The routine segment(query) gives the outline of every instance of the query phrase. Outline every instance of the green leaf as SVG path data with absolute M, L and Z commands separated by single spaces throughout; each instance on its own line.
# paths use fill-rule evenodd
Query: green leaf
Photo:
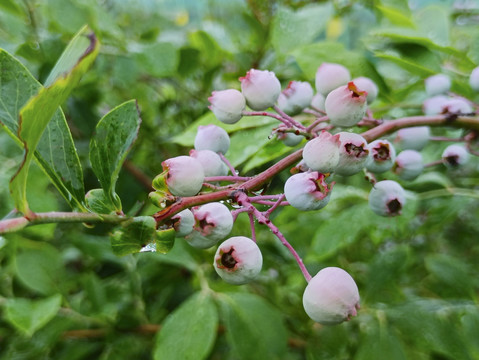
M 156 247 L 156 251 L 161 253 L 164 254 L 168 253 L 173 247 L 175 242 L 175 237 L 176 233 L 175 229 L 171 228 L 169 229 L 156 231 L 156 236 L 155 241 Z
M 403 9 L 398 9 L 391 7 L 387 6 L 383 6 L 377 5 L 376 9 L 380 10 L 383 16 L 384 16 L 394 25 L 408 27 L 412 28 L 416 28 L 415 23 L 409 18 L 410 12 L 406 16 Z
M 175 75 L 179 62 L 179 53 L 177 47 L 170 43 L 154 43 L 156 44 L 149 45 L 144 48 L 142 52 L 136 55 L 138 62 L 142 64 L 147 73 L 152 76 L 161 77 L 166 77 Z
M 156 222 L 154 218 L 150 216 L 139 216 L 123 223 L 121 228 L 113 233 L 111 237 L 111 245 L 114 253 L 119 256 L 123 256 L 129 254 L 138 252 L 146 245 L 155 241 L 156 235 Z
M 138 108 L 135 100 L 130 100 L 118 106 L 105 115 L 99 122 L 96 127 L 96 131 L 90 142 L 90 159 L 94 173 L 96 174 L 109 201 L 114 205 L 117 210 L 121 210 L 121 205 L 115 196 L 115 187 L 117 179 L 123 163 L 132 145 L 137 137 L 141 121 Z
M 114 207 L 109 199 L 105 194 L 104 189 L 92 189 L 86 194 L 85 199 L 87 207 L 92 211 L 98 214 L 108 214 L 116 211 L 115 207 Z M 115 198 L 115 203 L 121 204 L 121 201 L 117 194 L 114 194 Z
M 392 330 L 384 326 L 372 328 L 361 340 L 359 349 L 354 359 L 357 360 L 361 360 L 380 359 L 384 357 L 384 354 L 388 354 L 388 359 L 393 360 L 405 360 L 407 359 L 402 345 L 398 338 Z
M 5 312 L 5 318 L 14 326 L 19 330 L 28 336 L 32 336 L 35 332 L 49 322 L 56 314 L 60 308 L 62 297 L 58 294 L 45 299 L 35 300 L 19 298 L 8 299 L 6 303 Z
M 408 59 L 402 56 L 395 54 L 391 54 L 380 52 L 375 52 L 375 56 L 382 59 L 388 60 L 398 65 L 404 69 L 414 74 L 416 74 L 424 78 L 429 76 L 435 74 L 440 71 L 438 60 L 433 61 L 429 61 L 427 67 L 419 64 L 423 63 L 413 59 Z
M 83 209 L 84 190 L 82 169 L 80 163 L 70 131 L 62 111 L 58 108 L 42 135 L 34 155 L 39 164 L 72 208 Z M 19 118 L 20 110 L 32 96 L 36 95 L 42 87 L 19 61 L 0 48 L 0 91 L 2 95 L 2 102 L 0 102 L 0 123 L 6 131 L 19 145 L 23 147 L 23 143 L 18 136 Z
M 64 270 L 60 253 L 53 246 L 43 243 L 41 247 L 34 249 L 29 249 L 20 253 L 16 258 L 16 274 L 19 280 L 27 287 L 43 295 L 49 295 L 61 292 L 64 286 Z
M 97 42 L 93 32 L 85 26 L 72 40 L 64 52 L 69 54 L 79 46 L 83 50 L 74 52 L 82 55 L 74 62 L 68 57 L 70 67 L 67 72 L 58 77 L 54 83 L 47 87 L 41 88 L 38 94 L 30 99 L 27 103 L 20 111 L 18 132 L 20 140 L 24 143 L 25 151 L 25 155 L 24 160 L 15 176 L 10 183 L 10 189 L 16 205 L 17 210 L 25 214 L 31 214 L 26 197 L 26 186 L 29 167 L 35 151 L 40 141 L 41 137 L 49 122 L 59 107 L 68 97 L 70 93 L 93 62 L 98 52 Z M 85 37 L 90 40 L 85 42 Z
M 283 359 L 287 349 L 287 331 L 283 323 L 281 313 L 263 299 L 256 295 L 245 293 L 223 293 L 218 295 L 220 302 L 220 307 L 223 319 L 226 329 L 227 340 L 231 349 L 231 354 L 235 354 L 236 359 L 254 360 L 275 359 Z
M 154 356 L 154 360 L 197 360 L 206 359 L 212 350 L 217 335 L 218 319 L 218 315 L 216 307 L 210 295 L 203 293 L 197 293 L 184 302 L 170 315 L 166 319 L 159 333 L 155 343 Z
M 333 12 L 333 7 L 330 2 L 325 4 L 314 4 L 303 7 L 297 11 L 293 11 L 286 7 L 280 7 L 276 13 L 272 23 L 271 38 L 271 42 L 277 53 L 282 54 L 286 54 L 300 46 L 312 43 L 326 28 L 328 22 Z

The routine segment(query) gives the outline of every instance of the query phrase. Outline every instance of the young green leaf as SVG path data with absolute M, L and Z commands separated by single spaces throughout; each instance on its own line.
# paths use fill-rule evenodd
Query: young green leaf
M 35 300 L 20 298 L 12 298 L 7 300 L 5 310 L 5 318 L 16 328 L 28 336 L 32 336 L 36 331 L 48 323 L 56 314 L 60 308 L 61 302 L 61 295 L 57 294 L 44 299 Z
M 25 151 L 24 159 L 18 171 L 10 182 L 10 189 L 18 211 L 31 216 L 32 212 L 29 208 L 26 197 L 26 185 L 29 167 L 35 151 L 40 141 L 42 135 L 48 124 L 60 105 L 67 99 L 70 93 L 80 80 L 82 76 L 88 69 L 98 54 L 98 43 L 94 34 L 90 29 L 84 27 L 72 40 L 67 48 L 66 52 L 71 53 L 72 49 L 76 49 L 75 53 L 80 56 L 75 63 L 70 57 L 68 62 L 62 62 L 62 71 L 67 68 L 66 64 L 70 65 L 69 69 L 62 72 L 50 86 L 41 89 L 37 95 L 31 98 L 20 111 L 18 133 L 20 140 L 24 143 Z M 85 42 L 85 36 L 89 41 Z
M 120 229 L 114 232 L 111 238 L 111 243 L 113 251 L 116 255 L 121 256 L 138 252 L 145 246 L 155 241 L 156 233 L 156 222 L 154 218 L 150 216 L 140 216 L 134 218 L 130 221 L 125 221 Z
M 90 159 L 93 170 L 98 178 L 109 201 L 114 205 L 117 210 L 121 210 L 121 204 L 116 201 L 115 194 L 115 186 L 120 171 L 127 154 L 137 137 L 141 121 L 138 108 L 135 100 L 130 100 L 116 107 L 103 117 L 99 122 L 90 143 Z
M 154 355 L 154 360 L 199 360 L 206 359 L 211 351 L 217 335 L 218 319 L 218 315 L 216 307 L 212 299 L 209 294 L 201 293 L 197 293 L 191 297 L 172 313 L 166 320 L 156 340 Z
M 74 143 L 63 112 L 58 108 L 41 137 L 34 155 L 39 164 L 72 208 L 83 209 L 84 190 L 82 169 Z M 2 102 L 0 102 L 0 124 L 19 146 L 23 147 L 23 143 L 18 136 L 19 118 L 20 110 L 32 96 L 36 95 L 42 86 L 19 61 L 4 50 L 0 49 L 0 91 L 2 95 Z

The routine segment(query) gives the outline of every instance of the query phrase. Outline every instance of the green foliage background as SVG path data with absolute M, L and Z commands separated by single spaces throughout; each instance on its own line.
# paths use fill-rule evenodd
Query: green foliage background
M 438 167 L 430 169 L 413 182 L 401 182 L 408 191 L 408 205 L 401 217 L 389 219 L 376 217 L 367 206 L 368 183 L 359 175 L 338 180 L 331 202 L 323 211 L 303 213 L 289 207 L 276 212 L 274 221 L 301 255 L 312 275 L 324 266 L 340 266 L 353 275 L 360 289 L 362 309 L 356 319 L 332 328 L 316 325 L 303 312 L 301 296 L 306 284 L 290 253 L 268 232 L 258 227 L 258 239 L 265 261 L 260 280 L 246 286 L 234 287 L 219 280 L 211 265 L 214 250 L 201 251 L 190 248 L 179 238 L 169 254 L 145 253 L 117 257 L 111 248 L 109 234 L 115 230 L 112 225 L 49 224 L 29 228 L 0 238 L 0 357 L 6 359 L 374 359 L 479 359 L 478 261 L 479 257 L 479 170 L 476 158 L 464 169 L 453 172 Z M 83 25 L 88 24 L 102 43 L 95 63 L 62 107 L 83 167 L 85 191 L 101 187 L 88 158 L 89 145 L 99 119 L 128 99 L 137 99 L 142 121 L 138 136 L 115 186 L 125 214 L 150 215 L 157 210 L 146 202 L 148 190 L 136 175 L 136 168 L 152 179 L 161 169 L 162 160 L 188 152 L 198 125 L 217 121 L 207 108 L 207 98 L 213 89 L 239 88 L 238 78 L 252 67 L 273 70 L 286 87 L 289 80 L 313 81 L 316 68 L 324 61 L 346 64 L 353 76 L 370 76 L 380 86 L 380 98 L 372 105 L 376 116 L 390 118 L 419 114 L 425 96 L 423 79 L 440 71 L 453 77 L 452 91 L 479 102 L 466 83 L 469 72 L 479 64 L 479 8 L 463 8 L 464 1 L 408 1 L 375 0 L 311 2 L 307 1 L 135 0 L 114 1 L 46 0 L 0 1 L 0 47 L 17 57 L 40 83 L 44 83 L 66 45 Z M 269 138 L 273 122 L 265 118 L 249 118 L 229 127 L 232 145 L 227 156 L 245 174 L 253 174 L 292 150 Z M 35 163 L 29 173 L 27 196 L 32 211 L 70 211 L 70 207 Z M 23 159 L 23 152 L 4 130 L 0 131 L 0 217 L 7 216 L 14 207 L 7 185 Z M 427 162 L 437 160 L 447 143 L 430 144 L 422 154 Z M 240 215 L 232 235 L 249 235 L 248 219 Z M 271 192 L 280 192 L 288 174 L 284 173 L 270 185 Z M 458 137 L 461 131 L 434 129 L 435 134 Z

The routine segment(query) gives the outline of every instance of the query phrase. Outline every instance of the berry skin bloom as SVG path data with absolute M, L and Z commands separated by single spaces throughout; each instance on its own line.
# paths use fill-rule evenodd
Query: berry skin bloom
M 262 255 L 260 249 L 254 241 L 244 236 L 236 236 L 224 241 L 218 248 L 215 255 L 213 264 L 216 272 L 226 282 L 237 285 L 245 284 L 255 279 L 260 272 L 262 267 Z
M 472 89 L 476 91 L 479 91 L 479 66 L 472 70 L 472 71 L 469 78 L 469 83 Z
M 377 173 L 381 173 L 391 169 L 395 161 L 396 153 L 394 146 L 390 142 L 386 140 L 376 140 L 372 142 L 368 145 L 369 152 L 369 156 L 366 162 L 366 168 L 370 171 Z
M 395 216 L 400 215 L 401 211 L 405 204 L 406 200 L 404 189 L 396 181 L 390 180 L 383 180 L 375 184 L 369 194 L 369 205 L 373 212 L 381 216 Z
M 192 209 L 195 220 L 194 230 L 184 238 L 193 247 L 204 249 L 208 248 L 216 244 L 220 240 L 224 239 L 231 232 L 233 225 L 233 218 L 229 209 L 221 203 L 217 202 L 212 202 Z
M 168 159 L 162 162 L 163 170 L 167 171 L 166 178 L 166 183 L 171 194 L 184 197 L 196 195 L 202 188 L 204 180 L 204 172 L 201 163 L 197 160 L 188 156 L 180 156 Z
M 318 210 L 326 206 L 329 201 L 332 188 L 334 184 L 328 184 L 325 180 L 325 176 L 317 172 L 306 172 L 295 174 L 288 178 L 285 184 L 284 191 L 287 200 L 291 206 L 303 211 Z
M 332 125 L 342 127 L 352 127 L 362 120 L 367 110 L 367 92 L 359 89 L 353 82 L 349 82 L 347 85 L 341 86 L 335 89 L 328 94 L 325 101 L 325 109 Z
M 405 128 L 398 130 L 396 140 L 399 146 L 403 149 L 422 150 L 429 141 L 430 137 L 430 128 L 427 126 L 421 126 L 415 127 Z
M 281 92 L 281 85 L 273 71 L 251 69 L 247 73 L 245 77 L 240 77 L 241 85 L 241 89 L 248 105 L 251 109 L 259 111 L 265 110 L 270 107 L 274 106 Z
M 368 145 L 365 139 L 360 134 L 345 132 L 338 133 L 340 142 L 339 150 L 340 156 L 337 168 L 335 169 L 335 173 L 347 176 L 355 174 L 361 171 L 365 165 L 369 154 Z
M 195 221 L 193 213 L 189 209 L 185 209 L 172 217 L 173 222 L 173 226 L 176 232 L 176 237 L 183 237 L 189 234 L 193 231 L 193 226 L 194 228 Z
M 357 286 L 353 278 L 345 271 L 337 267 L 328 267 L 319 271 L 309 282 L 303 294 L 303 306 L 308 316 L 313 320 L 324 325 L 335 325 L 350 320 L 351 316 L 356 316 L 359 308 L 360 297 Z
M 345 67 L 339 64 L 331 63 L 324 62 L 318 67 L 315 78 L 315 84 L 317 92 L 321 94 L 326 97 L 331 91 L 341 86 L 347 84 L 351 80 L 351 76 L 349 70 Z
M 219 155 L 211 150 L 190 150 L 190 156 L 198 160 L 201 164 L 203 168 L 205 177 L 221 176 L 225 176 L 228 172 L 228 168 Z
M 447 147 L 444 151 L 442 155 L 442 159 L 443 163 L 447 168 L 451 169 L 455 169 L 463 165 L 467 162 L 469 158 L 469 154 L 464 146 L 454 144 Z
M 322 131 L 319 136 L 307 142 L 303 151 L 303 158 L 306 164 L 311 169 L 323 173 L 329 173 L 335 170 L 339 162 L 339 147 L 340 143 L 339 139 L 339 135 L 332 135 L 326 131 Z
M 212 91 L 212 96 L 208 98 L 208 99 L 211 104 L 209 108 L 215 115 L 219 121 L 228 124 L 233 124 L 239 121 L 242 117 L 242 112 L 245 108 L 246 104 L 246 101 L 243 95 L 240 91 L 233 89 L 226 89 L 228 90 L 216 91 Z
M 292 116 L 297 114 L 310 105 L 313 97 L 313 90 L 311 86 L 308 82 L 295 81 L 291 81 L 286 89 L 282 91 L 278 98 L 278 107 L 287 114 Z
M 425 88 L 427 96 L 433 96 L 447 93 L 451 86 L 451 81 L 448 75 L 442 74 L 436 74 L 425 79 Z
M 424 166 L 422 156 L 418 151 L 412 150 L 405 150 L 400 152 L 396 158 L 394 167 L 394 171 L 401 179 L 408 180 L 413 180 L 419 176 L 423 172 Z
M 378 89 L 377 85 L 370 79 L 366 77 L 359 77 L 352 80 L 352 81 L 357 87 L 359 89 L 367 92 L 367 100 L 368 104 L 370 104 L 377 98 L 379 90 Z
M 219 153 L 226 154 L 229 148 L 230 144 L 230 139 L 228 133 L 223 129 L 215 125 L 212 124 L 204 126 L 199 126 L 197 132 L 194 143 L 195 150 L 210 150 Z

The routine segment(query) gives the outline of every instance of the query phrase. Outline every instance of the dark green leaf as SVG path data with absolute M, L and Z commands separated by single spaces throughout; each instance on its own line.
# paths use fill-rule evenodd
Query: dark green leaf
M 270 304 L 256 295 L 244 293 L 224 293 L 218 296 L 220 301 L 222 317 L 226 328 L 226 334 L 228 342 L 235 359 L 253 360 L 276 359 L 283 359 L 286 352 L 287 340 L 287 332 L 282 320 L 282 315 Z
M 209 294 L 201 293 L 197 293 L 191 297 L 178 308 L 166 319 L 156 340 L 154 352 L 154 360 L 199 360 L 206 359 L 211 351 L 215 341 L 217 333 L 218 321 L 218 314 L 214 302 Z
M 108 197 L 107 198 L 103 189 L 92 189 L 86 194 L 85 199 L 87 207 L 94 212 L 100 214 L 108 214 L 116 211 L 115 207 L 112 204 Z M 117 194 L 115 194 L 115 204 L 121 204 L 121 201 Z
M 17 298 L 8 299 L 6 303 L 5 314 L 5 318 L 16 328 L 28 336 L 30 336 L 47 323 L 54 317 L 60 308 L 62 296 L 58 294 L 48 298 L 36 300 Z
M 170 229 L 162 230 L 158 230 L 156 233 L 156 237 L 155 241 L 156 247 L 156 251 L 161 253 L 164 254 L 168 253 L 173 247 L 175 242 L 175 237 L 176 233 L 175 229 L 171 228 Z
M 156 222 L 154 218 L 150 216 L 140 216 L 124 222 L 119 230 L 114 232 L 111 237 L 111 243 L 113 251 L 116 255 L 121 256 L 138 252 L 145 246 L 155 241 L 156 233 Z
M 115 186 L 120 170 L 129 150 L 137 137 L 141 120 L 139 116 L 139 111 L 135 100 L 131 100 L 116 107 L 103 117 L 99 122 L 90 143 L 90 159 L 92 168 L 99 180 L 110 202 L 114 205 L 117 210 L 121 210 L 121 204 L 116 201 L 115 192 Z

